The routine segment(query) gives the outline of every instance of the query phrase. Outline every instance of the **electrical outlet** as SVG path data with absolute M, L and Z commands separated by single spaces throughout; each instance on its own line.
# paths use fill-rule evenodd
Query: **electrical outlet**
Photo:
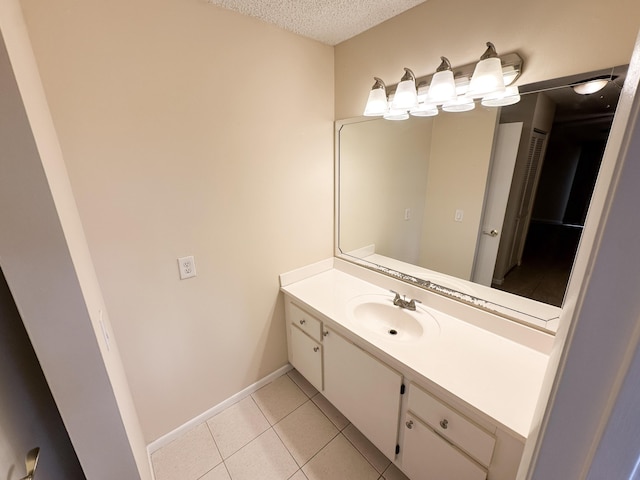
M 189 256 L 178 258 L 179 269 L 180 275 L 180 279 L 185 279 L 197 276 L 196 275 L 195 261 L 193 256 Z

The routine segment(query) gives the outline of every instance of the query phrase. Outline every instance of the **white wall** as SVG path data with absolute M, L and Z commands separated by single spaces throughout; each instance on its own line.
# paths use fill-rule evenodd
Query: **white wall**
M 278 274 L 332 255 L 333 49 L 202 1 L 152 0 L 96 2 L 22 0 L 23 10 L 84 229 L 147 443 L 165 434 L 287 363 L 283 308 L 279 295 Z M 180 282 L 176 257 L 194 254 L 198 277 Z

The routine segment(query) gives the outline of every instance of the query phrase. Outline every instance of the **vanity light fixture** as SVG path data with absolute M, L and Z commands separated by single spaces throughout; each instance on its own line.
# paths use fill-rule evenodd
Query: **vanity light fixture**
M 383 116 L 389 109 L 387 100 L 386 87 L 384 81 L 378 77 L 374 77 L 375 82 L 371 89 L 365 109 L 364 116 Z
M 412 70 L 405 67 L 405 73 L 398 84 L 394 87 L 387 88 L 381 79 L 374 77 L 375 83 L 371 89 L 365 110 L 364 116 L 382 116 L 386 119 L 401 120 L 409 118 L 409 114 L 416 116 L 436 116 L 440 110 L 450 112 L 460 112 L 472 110 L 477 101 L 486 107 L 497 107 L 511 105 L 520 101 L 519 88 L 513 84 L 522 73 L 523 60 L 516 52 L 499 56 L 492 42 L 487 42 L 487 48 L 478 63 L 465 65 L 454 70 L 446 57 L 441 57 L 441 63 L 434 74 L 416 78 Z
M 415 76 L 412 70 L 405 67 L 405 73 L 402 77 L 396 89 L 395 95 L 393 100 L 390 104 L 392 109 L 399 109 L 410 110 L 418 105 L 417 92 Z
M 595 93 L 601 90 L 609 83 L 610 79 L 608 78 L 600 78 L 594 79 L 581 83 L 572 86 L 573 90 L 577 93 L 582 95 L 586 95 L 590 94 Z
M 488 94 L 498 92 L 504 91 L 505 85 L 501 61 L 497 54 L 495 47 L 490 41 L 486 43 L 487 48 L 481 57 L 475 68 L 470 82 L 469 89 L 465 95 L 475 98 L 482 97 Z
M 441 59 L 441 63 L 433 76 L 427 96 L 427 99 L 430 103 L 439 105 L 452 100 L 456 98 L 456 87 L 453 73 L 450 62 L 446 57 L 442 56 Z

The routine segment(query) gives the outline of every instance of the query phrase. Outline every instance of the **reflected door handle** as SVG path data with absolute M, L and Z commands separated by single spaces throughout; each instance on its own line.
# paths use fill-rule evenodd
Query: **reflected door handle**
M 27 475 L 20 480 L 33 480 L 38 461 L 40 448 L 36 447 L 27 453 L 25 462 L 26 466 Z
M 498 230 L 494 229 L 493 229 L 490 231 L 483 230 L 482 233 L 489 236 L 494 237 L 495 237 L 499 234 Z

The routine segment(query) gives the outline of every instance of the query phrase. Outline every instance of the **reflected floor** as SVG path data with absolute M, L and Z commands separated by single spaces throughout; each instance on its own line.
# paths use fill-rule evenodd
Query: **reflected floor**
M 502 285 L 493 284 L 494 288 L 556 306 L 561 307 L 571 271 L 582 228 L 564 225 L 537 224 L 532 222 L 527 240 L 521 264 L 510 270 Z

